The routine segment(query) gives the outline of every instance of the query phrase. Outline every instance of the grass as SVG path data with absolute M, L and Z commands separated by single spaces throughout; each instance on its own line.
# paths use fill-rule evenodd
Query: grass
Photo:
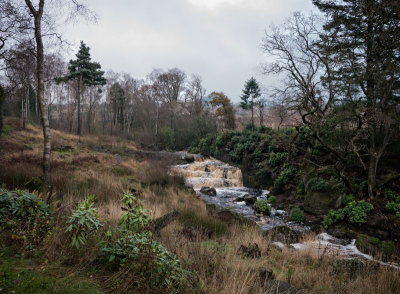
M 68 246 L 68 236 L 65 232 L 65 220 L 77 203 L 89 194 L 95 195 L 96 203 L 105 231 L 113 227 L 123 212 L 119 200 L 123 191 L 135 191 L 154 219 L 176 210 L 180 212 L 180 217 L 162 230 L 158 239 L 170 252 L 174 252 L 192 270 L 196 272 L 198 283 L 193 289 L 187 289 L 187 293 L 266 293 L 259 273 L 264 267 L 272 270 L 277 279 L 290 282 L 302 293 L 400 293 L 400 276 L 398 271 L 366 262 L 358 272 L 348 265 L 338 265 L 336 257 L 323 252 L 317 254 L 313 251 L 293 252 L 287 249 L 279 252 L 262 234 L 256 227 L 238 223 L 231 224 L 208 213 L 204 202 L 196 198 L 192 191 L 184 187 L 182 179 L 167 174 L 169 160 L 147 160 L 129 153 L 138 150 L 129 142 L 120 140 L 114 141 L 109 137 L 80 137 L 53 130 L 58 145 L 73 145 L 73 152 L 53 152 L 53 178 L 55 193 L 54 197 L 57 216 L 52 234 L 39 246 L 27 251 L 0 232 L 1 255 L 0 274 L 1 287 L 5 293 L 88 293 L 108 292 L 119 293 L 131 285 L 109 285 L 117 277 L 124 277 L 125 271 L 110 272 L 97 262 L 99 251 L 97 245 L 100 234 L 91 236 L 87 246 L 76 252 Z M 6 137 L 0 139 L 0 183 L 12 189 L 23 188 L 28 180 L 41 176 L 40 160 L 42 135 L 38 127 L 28 124 L 26 130 L 18 129 L 15 123 L 10 123 L 13 127 Z M 237 252 L 241 245 L 247 245 L 257 243 L 261 251 L 261 259 L 244 258 Z M 123 159 L 116 157 L 115 153 L 119 154 Z

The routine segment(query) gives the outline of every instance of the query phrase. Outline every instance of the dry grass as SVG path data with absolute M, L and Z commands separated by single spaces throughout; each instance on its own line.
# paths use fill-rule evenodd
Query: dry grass
M 54 188 L 61 203 L 58 213 L 56 229 L 46 246 L 46 257 L 50 260 L 61 260 L 70 264 L 72 272 L 77 267 L 84 268 L 94 263 L 98 252 L 96 235 L 85 250 L 76 253 L 69 248 L 65 228 L 65 218 L 80 200 L 89 194 L 95 195 L 100 216 L 106 225 L 105 230 L 117 221 L 122 214 L 119 199 L 124 191 L 136 191 L 154 219 L 177 209 L 181 214 L 180 218 L 162 230 L 159 240 L 172 252 L 176 253 L 181 260 L 190 260 L 189 267 L 198 274 L 200 293 L 265 293 L 259 273 L 261 268 L 267 268 L 273 271 L 277 279 L 291 282 L 302 293 L 400 293 L 400 275 L 398 271 L 368 263 L 359 270 L 339 263 L 335 258 L 309 251 L 295 252 L 285 249 L 282 252 L 274 248 L 256 227 L 239 224 L 227 224 L 216 217 L 209 215 L 205 203 L 195 197 L 193 193 L 182 185 L 182 179 L 170 176 L 167 172 L 169 161 L 139 161 L 130 156 L 128 150 L 134 150 L 130 143 L 108 137 L 79 137 L 53 130 L 53 143 L 61 145 L 70 145 L 74 147 L 73 152 L 53 152 L 53 157 L 57 163 L 53 169 Z M 41 149 L 41 133 L 38 128 L 28 125 L 26 130 L 19 129 L 0 140 L 0 147 L 5 146 L 0 153 L 0 183 L 4 183 L 10 188 L 23 188 L 27 180 L 41 175 L 40 159 Z M 261 251 L 261 258 L 252 259 L 243 257 L 237 253 L 240 246 L 257 243 Z M 105 284 L 109 276 L 104 275 L 97 278 Z M 114 156 L 109 150 L 117 151 L 123 159 Z M 105 146 L 104 152 L 97 151 L 99 146 Z

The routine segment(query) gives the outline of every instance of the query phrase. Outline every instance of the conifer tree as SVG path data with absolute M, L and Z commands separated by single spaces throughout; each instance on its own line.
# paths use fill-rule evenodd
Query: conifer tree
M 252 118 L 252 125 L 254 129 L 254 107 L 257 103 L 257 102 L 261 95 L 261 91 L 258 83 L 257 82 L 254 77 L 252 77 L 247 81 L 246 81 L 242 96 L 240 97 L 242 101 L 240 102 L 240 106 L 244 109 L 248 110 L 249 109 L 251 110 Z
M 70 60 L 68 67 L 70 74 L 61 80 L 75 80 L 77 83 L 77 88 L 76 95 L 78 110 L 78 116 L 77 135 L 81 135 L 81 128 L 82 123 L 81 114 L 81 107 L 82 95 L 85 86 L 89 86 L 103 85 L 106 83 L 106 79 L 104 77 L 104 71 L 101 71 L 101 67 L 99 63 L 91 61 L 90 53 L 90 49 L 82 40 L 80 46 L 78 53 L 76 55 L 76 60 Z

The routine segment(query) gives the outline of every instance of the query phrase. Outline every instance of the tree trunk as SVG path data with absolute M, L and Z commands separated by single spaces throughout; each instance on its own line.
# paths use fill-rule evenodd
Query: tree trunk
M 41 118 L 44 139 L 43 160 L 43 167 L 44 193 L 48 194 L 48 199 L 49 201 L 52 191 L 51 162 L 51 133 L 47 113 L 47 106 L 44 100 L 44 51 L 42 38 L 41 31 L 41 21 L 43 14 L 44 0 L 39 0 L 39 6 L 38 11 L 34 8 L 30 0 L 25 0 L 25 2 L 29 8 L 34 18 L 35 36 L 36 43 L 37 49 L 36 55 L 37 67 L 37 96 Z
M 375 197 L 376 187 L 376 177 L 378 161 L 378 157 L 374 155 L 371 155 L 371 156 L 368 168 L 368 192 L 369 198 L 373 199 Z
M 3 103 L 5 99 L 5 92 L 2 86 L 0 84 L 0 136 L 1 138 L 3 127 L 3 114 L 2 109 Z
M 80 76 L 78 80 L 77 95 L 78 113 L 77 135 L 80 136 L 81 136 L 81 82 L 82 76 Z

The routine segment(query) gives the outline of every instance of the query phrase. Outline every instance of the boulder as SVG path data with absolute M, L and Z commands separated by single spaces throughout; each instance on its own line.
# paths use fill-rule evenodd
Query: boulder
M 261 251 L 257 243 L 255 243 L 251 244 L 247 245 L 249 246 L 241 245 L 238 250 L 238 254 L 246 258 L 260 258 L 261 256 Z
M 265 288 L 266 292 L 264 293 L 273 294 L 297 294 L 298 292 L 296 288 L 290 284 L 286 282 L 279 280 L 270 280 L 265 283 Z
M 286 226 L 282 225 L 283 226 L 277 226 L 268 231 L 265 232 L 266 236 L 272 239 L 270 240 L 276 242 L 274 241 L 285 243 L 285 244 L 298 243 L 299 241 L 300 233 Z
M 216 189 L 211 187 L 202 187 L 200 190 L 200 192 L 206 195 L 211 196 L 216 196 Z
M 257 196 L 253 195 L 250 195 L 246 194 L 243 198 L 243 199 L 246 203 L 246 204 L 250 205 L 254 204 L 257 200 Z
M 320 192 L 310 191 L 305 195 L 304 202 L 304 211 L 305 211 L 311 214 L 320 215 L 326 215 L 330 209 L 338 209 L 341 205 L 342 195 L 332 192 Z

